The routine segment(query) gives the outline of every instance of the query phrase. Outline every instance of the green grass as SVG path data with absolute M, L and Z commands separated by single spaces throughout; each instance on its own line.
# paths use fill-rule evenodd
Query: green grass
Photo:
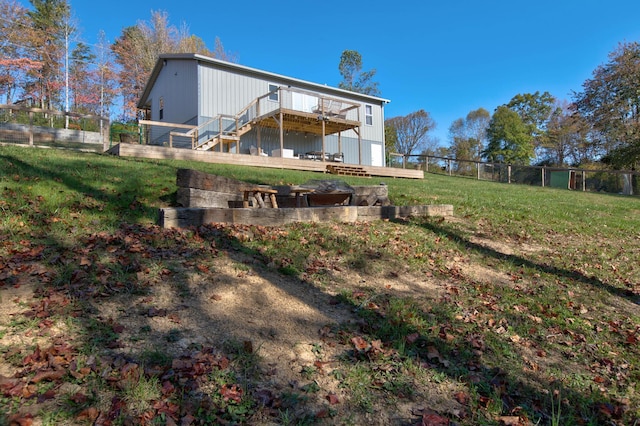
M 22 363 L 57 342 L 45 342 L 52 327 L 66 326 L 72 350 L 51 356 L 74 373 L 13 394 L 4 386 L 0 394 L 0 424 L 19 420 L 25 406 L 44 404 L 44 393 L 59 392 L 64 381 L 74 384 L 82 395 L 60 395 L 54 411 L 43 405 L 40 421 L 49 425 L 62 420 L 81 424 L 90 406 L 124 424 L 152 416 L 157 423 L 163 415 L 178 421 L 188 412 L 200 423 L 252 423 L 265 418 L 284 424 L 350 424 L 381 415 L 391 423 L 402 423 L 394 415 L 401 406 L 436 407 L 439 414 L 461 425 L 500 424 L 501 416 L 517 416 L 534 424 L 633 424 L 640 421 L 640 203 L 639 198 L 494 183 L 430 174 L 424 180 L 343 178 L 348 184 L 376 184 L 385 181 L 394 204 L 453 204 L 454 219 L 424 218 L 351 224 L 292 224 L 273 234 L 256 227 L 245 242 L 234 237 L 234 227 L 206 226 L 196 230 L 162 230 L 155 226 L 158 208 L 175 204 L 177 168 L 190 168 L 260 184 L 299 184 L 318 177 L 315 173 L 196 163 L 129 159 L 89 153 L 0 146 L 0 301 L 20 312 L 0 324 L 0 356 L 5 365 L 24 368 L 21 374 L 33 377 L 45 367 L 38 362 Z M 309 343 L 317 362 L 330 362 L 331 374 L 312 364 L 301 369 L 298 384 L 267 390 L 259 347 L 248 351 L 241 342 L 219 342 L 211 352 L 201 347 L 190 348 L 201 362 L 194 370 L 172 358 L 166 347 L 184 338 L 178 323 L 160 333 L 163 345 L 126 354 L 118 353 L 121 326 L 115 318 L 101 318 L 92 305 L 118 297 L 146 296 L 157 282 L 173 279 L 177 298 L 193 297 L 182 272 L 200 264 L 202 277 L 216 279 L 211 257 L 240 252 L 254 261 L 236 264 L 237 275 L 266 270 L 322 292 L 337 292 L 336 307 L 358 314 L 360 321 L 335 325 L 327 336 Z M 40 305 L 36 306 L 4 297 L 4 292 L 36 280 Z M 436 284 L 438 291 L 396 290 L 407 278 Z M 329 379 L 342 392 L 339 404 L 331 407 L 325 399 Z M 154 334 L 149 324 L 135 330 L 132 340 L 142 341 Z M 331 348 L 346 347 L 337 359 L 325 359 Z M 138 374 L 123 381 L 123 370 Z M 354 348 L 355 337 L 369 346 Z M 350 276 L 358 276 L 362 282 L 348 282 Z

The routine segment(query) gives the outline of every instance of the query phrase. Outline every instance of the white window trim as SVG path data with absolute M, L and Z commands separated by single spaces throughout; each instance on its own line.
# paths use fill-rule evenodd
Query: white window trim
M 273 83 L 269 83 L 268 86 L 268 90 L 269 94 L 267 97 L 268 100 L 274 102 L 279 102 L 279 85 Z M 276 88 L 275 95 L 272 92 L 272 88 Z M 272 96 L 275 96 L 275 99 L 272 98 Z
M 364 109 L 364 124 L 367 126 L 372 126 L 374 125 L 373 121 L 373 106 L 371 105 L 365 104 Z M 368 114 L 367 112 L 368 108 L 371 112 Z M 369 124 L 367 119 L 370 117 L 370 122 Z

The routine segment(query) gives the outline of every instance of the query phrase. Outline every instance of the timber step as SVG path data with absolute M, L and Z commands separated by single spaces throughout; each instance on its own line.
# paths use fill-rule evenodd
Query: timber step
M 341 175 L 355 176 L 364 177 L 372 177 L 364 168 L 356 166 L 342 165 L 327 165 L 327 171 L 332 174 Z

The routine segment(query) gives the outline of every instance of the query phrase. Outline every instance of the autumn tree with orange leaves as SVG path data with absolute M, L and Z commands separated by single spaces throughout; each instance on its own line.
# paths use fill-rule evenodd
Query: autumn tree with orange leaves
M 168 13 L 160 11 L 152 11 L 150 21 L 140 21 L 134 26 L 124 28 L 121 35 L 115 42 L 112 47 L 117 63 L 120 68 L 118 79 L 124 101 L 123 112 L 123 119 L 127 121 L 136 118 L 136 105 L 160 54 L 169 53 L 197 53 L 225 60 L 235 60 L 232 56 L 224 51 L 221 43 L 216 39 L 215 51 L 211 52 L 199 37 L 189 34 L 188 28 L 184 25 L 180 28 L 170 24 Z
M 42 63 L 29 54 L 34 50 L 29 47 L 30 40 L 34 37 L 30 26 L 23 24 L 28 21 L 27 9 L 14 0 L 1 0 L 0 5 L 0 96 L 4 96 L 4 103 L 12 103 L 16 96 L 22 97 L 24 88 L 27 82 L 27 75 L 38 72 L 42 67 Z

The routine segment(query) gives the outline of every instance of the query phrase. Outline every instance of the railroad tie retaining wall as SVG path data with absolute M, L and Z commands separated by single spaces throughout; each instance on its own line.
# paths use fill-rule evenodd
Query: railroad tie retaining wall
M 348 223 L 386 219 L 390 220 L 413 216 L 453 216 L 453 205 L 423 205 L 421 206 L 351 206 L 263 209 L 249 208 L 164 208 L 159 210 L 158 224 L 165 228 L 184 228 L 213 223 L 227 223 L 266 226 L 280 226 L 297 222 L 344 222 Z

